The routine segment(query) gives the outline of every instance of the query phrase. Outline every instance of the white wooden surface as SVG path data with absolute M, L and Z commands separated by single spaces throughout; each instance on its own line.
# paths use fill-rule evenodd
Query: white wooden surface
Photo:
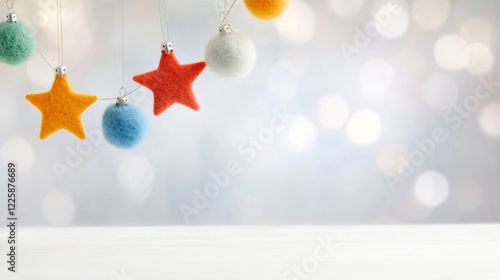
M 102 280 L 209 279 L 220 280 L 313 279 L 389 279 L 490 280 L 500 280 L 500 225 L 471 225 L 451 226 L 335 226 L 319 227 L 185 227 L 131 228 L 21 228 L 18 233 L 20 246 L 19 253 L 18 272 L 14 274 L 6 271 L 6 229 L 0 230 L 0 251 L 2 258 L 0 265 L 0 279 L 59 280 L 98 279 Z M 318 239 L 326 240 L 330 237 L 337 245 L 332 254 L 324 261 L 318 261 L 317 269 L 301 277 L 284 274 L 295 265 L 301 266 L 306 258 L 310 261 L 319 245 Z

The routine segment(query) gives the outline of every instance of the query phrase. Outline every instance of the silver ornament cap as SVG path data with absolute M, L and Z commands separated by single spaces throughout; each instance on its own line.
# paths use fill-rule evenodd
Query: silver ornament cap
M 128 100 L 126 96 L 121 96 L 117 98 L 116 101 L 116 105 L 120 106 L 124 106 L 128 104 L 127 103 Z
M 231 24 L 224 24 L 219 27 L 219 35 L 224 35 L 231 34 L 233 31 L 230 25 Z
M 161 48 L 162 52 L 163 50 L 168 56 L 173 49 L 173 47 L 172 43 L 168 42 L 163 42 L 165 43 L 162 43 Z
M 60 67 L 56 67 L 55 72 L 58 76 L 59 75 L 60 78 L 62 78 L 65 73 L 66 75 L 66 67 L 62 66 L 58 66 Z
M 15 13 L 10 13 L 6 15 L 6 22 L 9 23 L 17 23 L 17 17 Z

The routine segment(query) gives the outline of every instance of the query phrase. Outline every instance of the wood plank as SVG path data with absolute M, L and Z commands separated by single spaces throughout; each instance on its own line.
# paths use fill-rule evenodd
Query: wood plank
M 269 227 L 195 227 L 117 228 L 20 228 L 19 233 L 18 270 L 16 274 L 8 272 L 5 260 L 0 263 L 0 279 L 58 280 L 99 279 L 105 280 L 158 279 L 215 279 L 222 280 L 247 279 L 258 280 L 273 279 L 278 280 L 325 279 L 425 279 L 456 280 L 471 279 L 500 280 L 500 225 L 437 225 L 433 226 L 329 226 Z M 6 230 L 0 232 L 0 251 L 6 260 Z M 301 273 L 291 271 L 295 265 L 300 267 Z M 324 245 L 329 239 L 332 245 Z

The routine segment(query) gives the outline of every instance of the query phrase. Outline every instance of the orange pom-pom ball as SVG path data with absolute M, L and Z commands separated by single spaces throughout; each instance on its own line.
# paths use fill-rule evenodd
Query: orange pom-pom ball
M 250 12 L 255 16 L 260 19 L 267 20 L 271 20 L 276 18 L 280 16 L 285 10 L 289 4 L 289 0 L 244 0 L 245 3 Z

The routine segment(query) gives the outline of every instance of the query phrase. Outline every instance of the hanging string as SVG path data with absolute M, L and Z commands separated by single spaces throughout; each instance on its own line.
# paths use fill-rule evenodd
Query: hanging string
M 126 97 L 130 95 L 141 88 L 142 86 L 143 85 L 139 86 L 131 91 L 125 94 L 123 95 L 125 96 L 121 96 L 121 93 L 120 96 L 121 97 Z M 116 97 L 111 97 L 113 98 L 100 98 L 97 100 L 116 100 Z
M 220 26 L 225 23 L 228 16 L 231 11 L 237 0 L 234 0 L 228 11 L 227 8 L 227 0 L 224 0 L 224 9 L 222 12 L 220 4 L 220 0 L 216 0 L 218 1 L 218 9 L 219 13 L 218 14 L 219 26 Z M 221 16 L 224 16 L 222 20 L 221 21 Z
M 226 14 L 227 10 L 227 0 L 224 0 L 224 16 Z
M 218 15 L 219 25 L 219 26 L 222 25 L 221 16 L 224 16 L 224 12 L 222 11 L 220 11 Z
M 158 0 L 158 5 L 160 20 L 161 31 L 164 42 L 168 42 L 170 34 L 169 32 L 168 13 L 167 5 L 166 0 L 162 1 L 164 2 L 165 14 L 165 18 L 166 18 L 165 22 L 167 34 L 167 37 L 165 37 L 165 35 L 163 25 L 164 24 L 162 18 L 161 4 L 161 0 Z
M 35 40 L 35 45 L 37 50 L 42 57 L 50 68 L 54 71 L 56 71 L 56 69 L 52 66 L 44 55 L 41 51 L 37 43 L 36 42 Z
M 58 63 L 59 67 L 62 67 L 64 60 L 63 36 L 63 24 L 62 15 L 61 0 L 57 0 L 57 34 L 58 54 Z
M 14 5 L 14 0 L 7 0 L 6 3 L 6 5 L 9 11 L 11 11 Z M 10 7 L 9 5 L 10 2 Z
M 121 67 L 122 71 L 121 80 L 121 88 L 119 89 L 119 93 L 121 97 L 122 95 L 122 90 L 125 91 L 125 97 L 126 95 L 126 91 L 124 85 L 124 74 L 125 70 L 124 57 L 124 0 L 121 0 Z
M 143 86 L 141 85 L 139 86 L 133 90 L 127 93 L 124 83 L 125 70 L 125 66 L 124 61 L 125 61 L 124 48 L 124 0 L 121 0 L 121 86 L 119 89 L 119 96 L 122 97 L 126 97 L 136 91 Z M 99 98 L 99 100 L 116 100 L 116 96 L 112 98 Z M 116 3 L 118 4 L 118 0 Z M 119 68 L 120 70 L 120 66 L 119 64 Z
M 61 1 L 57 0 L 57 37 L 58 59 L 58 66 L 61 67 L 63 63 L 64 59 L 63 46 L 62 17 L 62 12 Z M 54 71 L 56 71 L 56 68 L 52 66 L 52 65 L 45 56 L 42 52 L 39 46 L 35 40 L 35 45 L 37 50 L 49 67 Z M 10 8 L 14 7 L 13 6 L 13 0 L 7 0 L 7 6 L 9 9 L 8 3 L 11 1 L 12 4 L 11 4 Z
M 220 17 L 225 15 L 226 8 L 226 4 L 227 0 L 224 0 L 224 8 L 222 11 L 221 6 L 221 0 L 217 0 L 218 19 L 219 25 L 220 26 L 222 22 Z
M 237 0 L 234 0 L 234 1 L 227 12 L 226 14 L 225 12 L 225 17 L 223 18 L 222 23 L 224 23 L 227 17 L 231 11 Z
M 63 29 L 62 10 L 61 0 L 57 0 L 57 28 L 58 60 L 58 64 L 60 68 L 64 61 Z M 133 93 L 142 87 L 141 85 L 131 91 L 127 93 L 125 89 L 124 82 L 124 24 L 123 13 L 124 15 L 123 6 L 123 0 L 122 1 L 122 7 L 121 12 L 122 16 L 121 29 L 121 43 L 122 53 L 121 62 L 122 66 L 121 73 L 121 86 L 119 90 L 120 97 L 125 97 Z M 37 50 L 44 60 L 49 67 L 54 71 L 56 70 L 44 55 L 36 41 L 35 40 L 35 45 Z M 116 96 L 112 98 L 99 98 L 99 100 L 116 100 Z M 13 0 L 7 0 L 7 3 L 11 2 L 10 9 L 13 5 Z

